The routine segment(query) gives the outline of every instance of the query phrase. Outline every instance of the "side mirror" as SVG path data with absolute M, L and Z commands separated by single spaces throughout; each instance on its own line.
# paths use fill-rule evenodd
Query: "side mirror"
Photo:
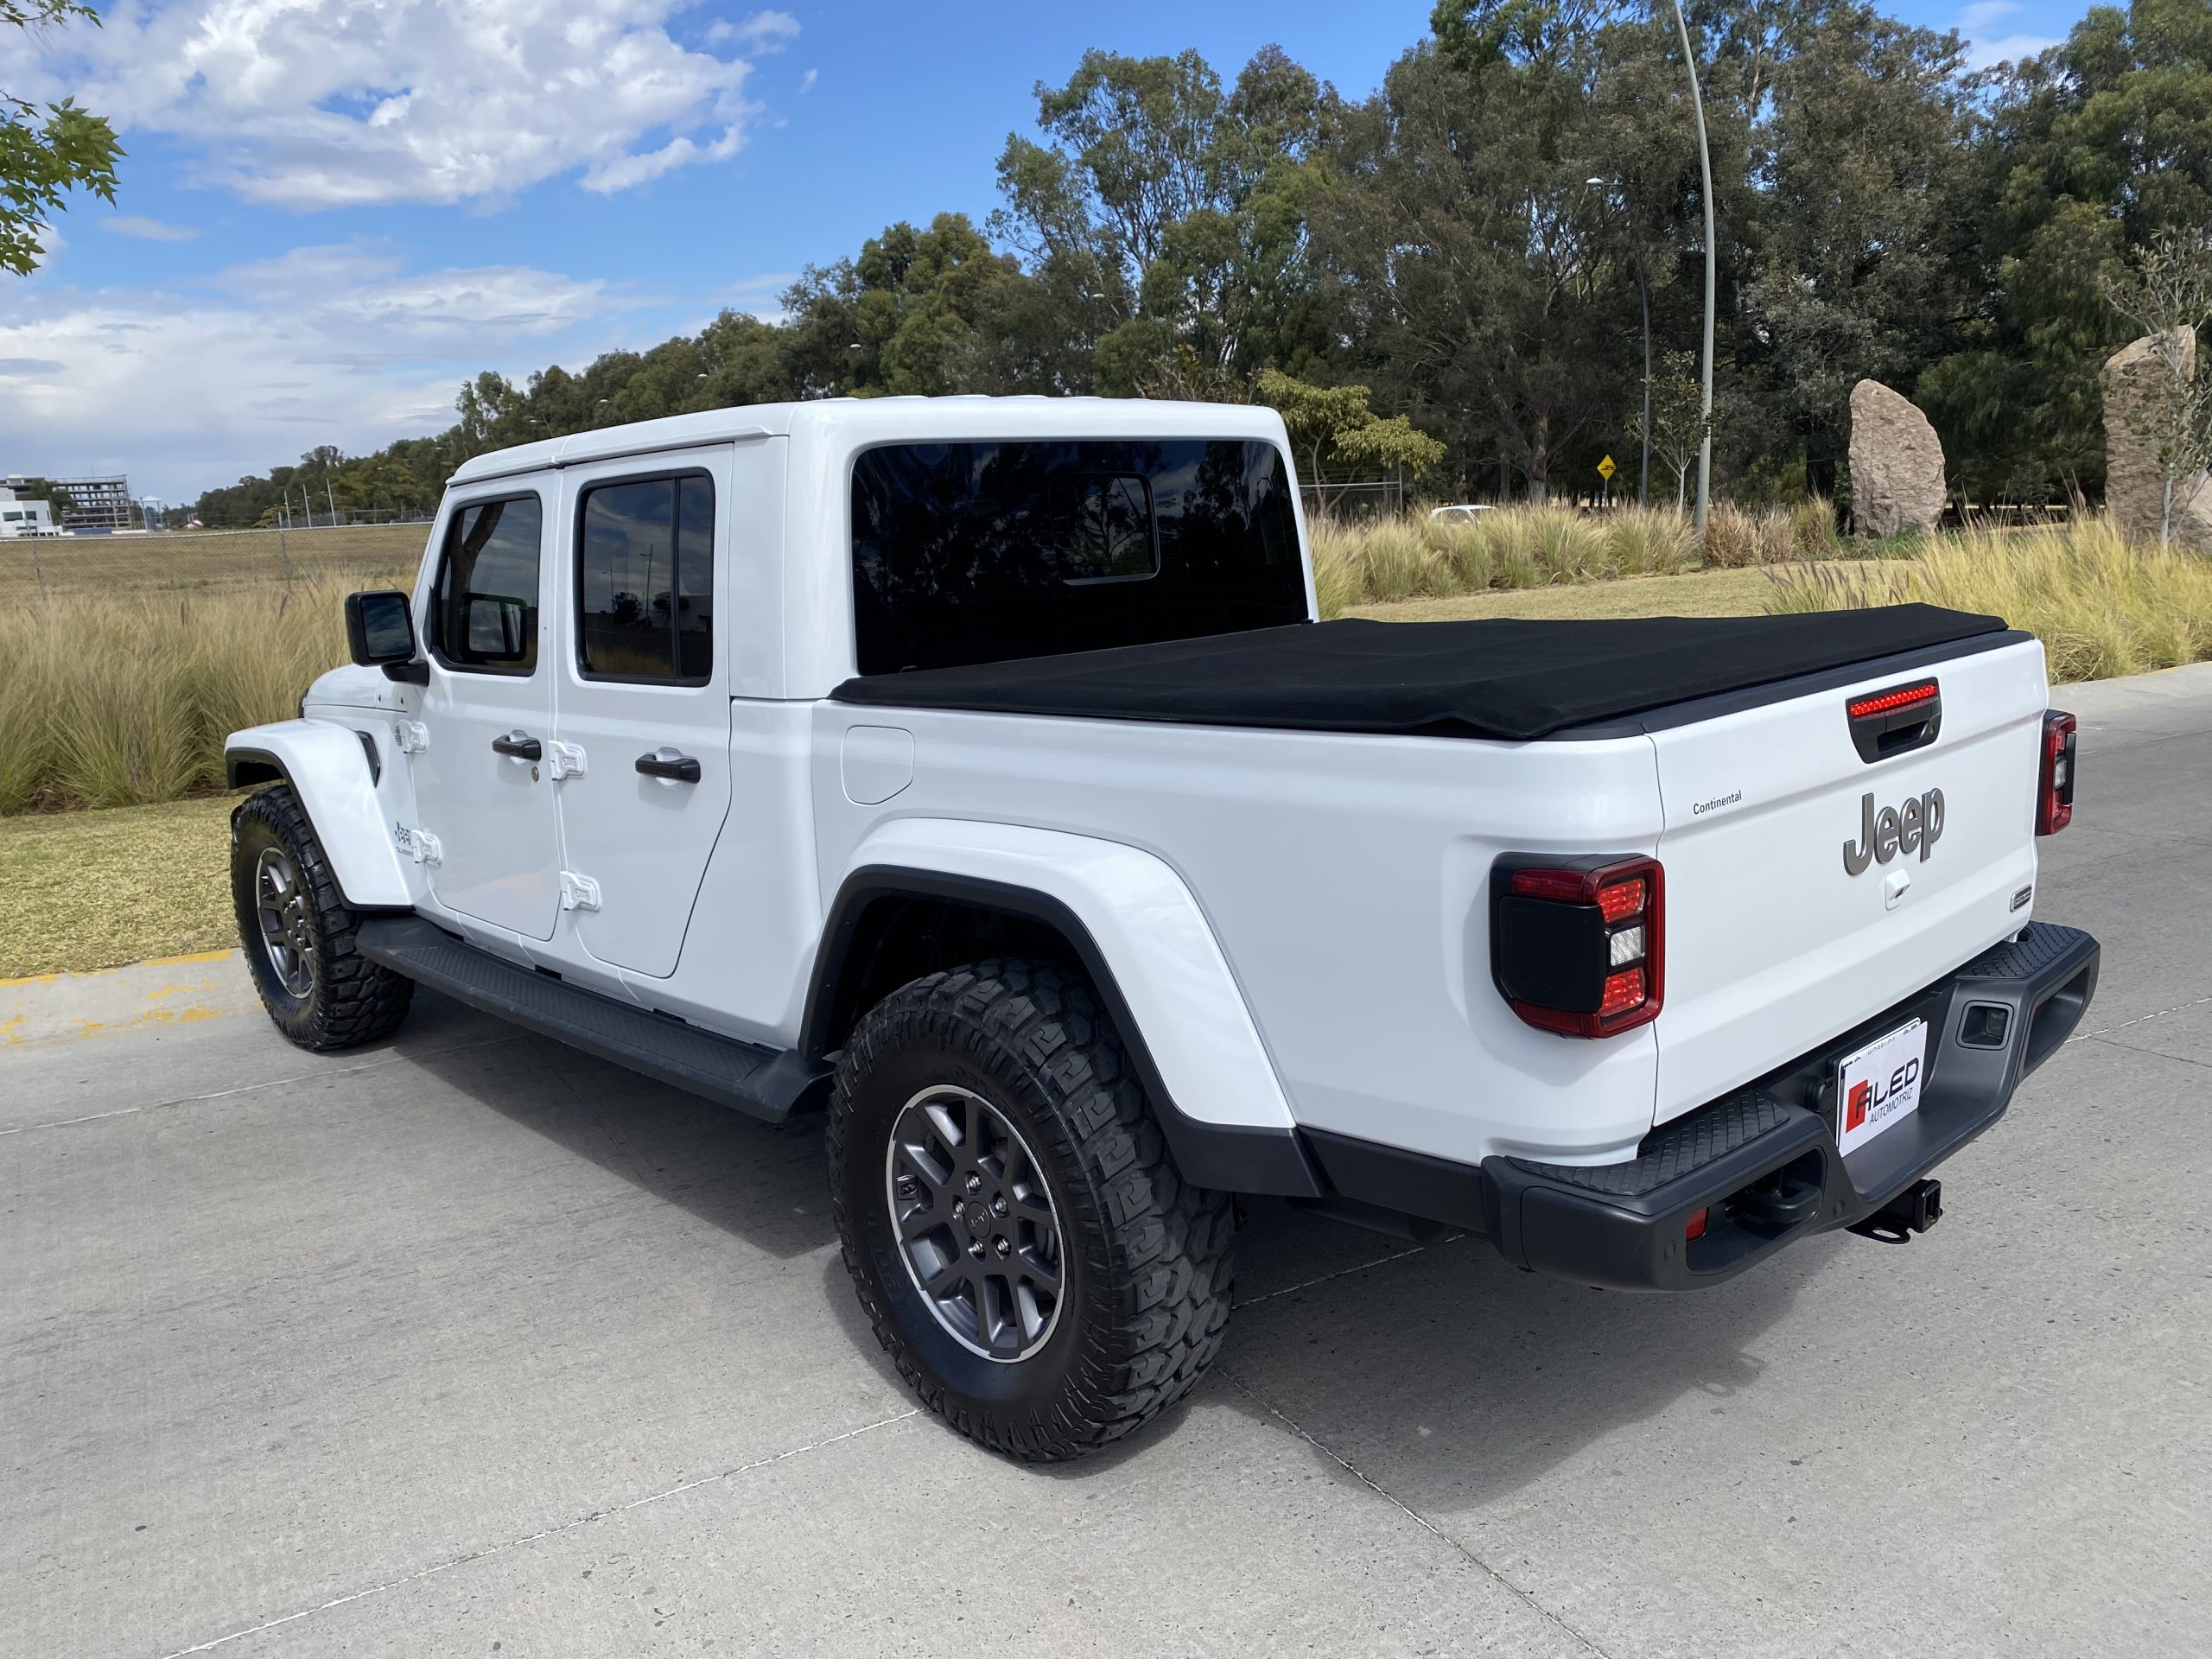
M 409 595 L 395 589 L 349 594 L 343 604 L 351 659 L 358 665 L 384 667 L 389 677 L 413 678 L 406 671 L 416 656 L 416 643 Z

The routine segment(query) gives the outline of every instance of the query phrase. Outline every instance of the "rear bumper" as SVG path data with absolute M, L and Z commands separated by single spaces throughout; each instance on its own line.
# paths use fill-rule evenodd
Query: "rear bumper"
M 1475 1167 L 1417 1157 L 1334 1135 L 1308 1135 L 1317 1160 L 1342 1198 L 1484 1233 L 1515 1265 L 1611 1288 L 1675 1290 L 1719 1283 L 1805 1236 L 1864 1221 L 2002 1116 L 2021 1079 L 2048 1058 L 2076 1027 L 2094 994 L 2101 955 L 2097 941 L 2079 930 L 2032 923 L 2019 938 L 1996 946 L 1933 985 L 1770 1077 L 1653 1130 L 1632 1162 L 1593 1167 L 1554 1166 L 1499 1155 Z M 1917 1016 L 1931 1033 L 1918 1111 L 1846 1158 L 1837 1150 L 1834 1092 L 1836 1063 L 1866 1043 Z M 1687 1239 L 1688 1221 L 1700 1209 L 1708 1215 L 1703 1236 Z

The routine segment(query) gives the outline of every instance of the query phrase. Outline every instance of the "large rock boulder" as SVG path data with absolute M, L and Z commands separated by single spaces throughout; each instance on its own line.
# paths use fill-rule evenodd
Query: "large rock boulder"
M 2177 362 L 2183 381 L 2194 380 L 2197 346 L 2193 330 L 2183 328 L 2134 340 L 2108 359 L 2103 369 L 2103 400 L 2107 454 L 2107 504 L 2119 530 L 2129 538 L 2156 543 L 2159 539 L 2165 481 L 2155 438 L 2139 429 L 2139 420 L 2148 417 L 2167 394 Z M 2201 552 L 2212 552 L 2212 482 L 2202 472 L 2175 480 L 2171 525 L 2172 543 Z
M 1938 436 L 1923 412 L 1907 398 L 1872 379 L 1862 379 L 1854 386 L 1850 401 L 1849 468 L 1852 514 L 1855 533 L 1868 537 L 1934 531 L 1946 501 L 1944 458 Z

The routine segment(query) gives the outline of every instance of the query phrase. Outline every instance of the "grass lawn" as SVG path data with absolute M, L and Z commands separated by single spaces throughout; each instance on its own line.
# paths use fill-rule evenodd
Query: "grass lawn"
M 1544 618 L 1610 618 L 1662 615 L 1714 616 L 1757 614 L 1764 611 L 1776 586 L 1764 569 L 1741 569 L 1669 575 L 1640 576 L 1526 588 L 1483 591 L 1446 598 L 1427 598 L 1350 607 L 1344 614 L 1391 620 L 1431 621 L 1493 617 Z M 1836 562 L 1846 569 L 1857 562 Z
M 0 888 L 10 899 L 0 909 L 0 979 L 61 970 L 84 970 L 235 944 L 228 878 L 228 817 L 235 798 L 219 797 L 140 807 L 0 817 Z

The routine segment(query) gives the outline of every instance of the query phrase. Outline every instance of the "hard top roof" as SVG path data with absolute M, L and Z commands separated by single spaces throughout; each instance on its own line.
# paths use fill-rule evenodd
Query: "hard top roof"
M 801 434 L 859 447 L 889 442 L 955 442 L 1043 438 L 1156 439 L 1213 436 L 1283 440 L 1285 429 L 1276 411 L 1262 406 L 1109 397 L 964 397 L 841 398 L 736 406 L 605 428 L 491 452 L 466 461 L 451 477 L 455 484 L 600 460 L 721 442 Z

